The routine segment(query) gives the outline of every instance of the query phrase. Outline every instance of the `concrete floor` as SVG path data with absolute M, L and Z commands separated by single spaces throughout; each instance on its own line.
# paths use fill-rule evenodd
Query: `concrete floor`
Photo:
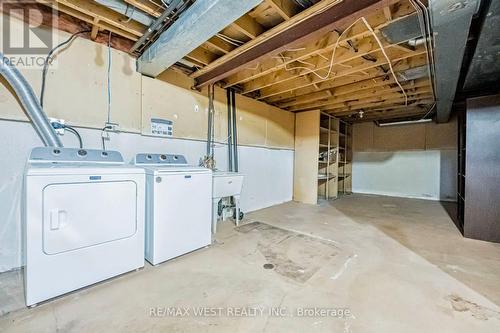
M 0 318 L 0 332 L 111 332 L 264 332 L 448 332 L 500 332 L 500 244 L 463 239 L 441 204 L 436 202 L 385 197 L 353 195 L 317 206 L 288 203 L 248 214 L 244 225 L 236 230 L 232 225 L 223 223 L 212 246 L 156 267 L 148 266 L 143 270 L 125 275 L 41 305 L 33 309 L 24 309 L 10 313 Z M 306 308 L 324 309 L 322 314 L 318 311 L 302 316 Z M 203 316 L 198 314 L 201 307 L 207 307 Z

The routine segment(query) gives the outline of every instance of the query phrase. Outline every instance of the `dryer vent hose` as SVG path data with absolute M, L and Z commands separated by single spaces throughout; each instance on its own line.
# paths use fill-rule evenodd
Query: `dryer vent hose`
M 10 85 L 14 91 L 23 107 L 38 135 L 39 135 L 45 146 L 59 147 L 63 147 L 63 144 L 50 123 L 40 104 L 39 100 L 35 94 L 32 88 L 27 81 L 18 70 L 13 66 L 8 58 L 4 57 L 3 53 L 0 52 L 0 73 Z

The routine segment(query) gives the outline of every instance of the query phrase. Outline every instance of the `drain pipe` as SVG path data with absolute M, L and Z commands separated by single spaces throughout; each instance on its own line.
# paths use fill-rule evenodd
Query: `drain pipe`
M 236 97 L 235 90 L 231 88 L 232 100 L 231 98 L 232 110 L 232 128 L 233 150 L 233 154 L 234 166 L 233 171 L 237 172 L 239 171 L 238 160 L 238 153 L 237 132 L 237 128 L 236 107 Z
M 14 90 L 26 113 L 30 119 L 32 124 L 45 146 L 60 147 L 64 147 L 60 139 L 54 130 L 42 108 L 39 101 L 30 85 L 22 75 L 10 62 L 8 58 L 4 57 L 3 53 L 0 52 L 0 75 L 2 75 Z
M 207 91 L 208 89 L 208 122 L 207 137 L 206 156 L 209 158 L 213 158 L 212 143 L 213 145 L 212 139 L 213 135 L 212 130 L 213 132 L 213 123 L 214 119 L 213 114 L 213 102 L 212 85 L 209 85 Z

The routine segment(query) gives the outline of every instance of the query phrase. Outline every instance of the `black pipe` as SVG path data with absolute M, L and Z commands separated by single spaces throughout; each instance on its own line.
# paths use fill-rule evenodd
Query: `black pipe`
M 227 105 L 227 131 L 228 153 L 228 171 L 233 171 L 233 162 L 232 137 L 232 106 L 231 99 L 232 95 L 230 89 L 226 89 Z
M 236 97 L 235 90 L 231 88 L 232 100 L 231 98 L 232 110 L 232 117 L 233 129 L 232 133 L 233 145 L 233 154 L 234 166 L 233 171 L 238 172 L 239 168 L 238 163 L 238 153 L 237 132 L 237 122 L 236 101 Z
M 212 137 L 212 124 L 213 120 L 212 115 L 212 105 L 211 98 L 212 100 L 211 89 L 211 85 L 209 85 L 207 91 L 208 89 L 208 123 L 207 138 L 207 142 L 206 153 L 207 157 L 211 157 L 211 151 L 212 141 L 211 143 Z

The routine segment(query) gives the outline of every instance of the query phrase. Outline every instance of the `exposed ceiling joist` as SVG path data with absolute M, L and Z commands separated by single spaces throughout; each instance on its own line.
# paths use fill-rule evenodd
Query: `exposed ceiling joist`
M 247 14 L 241 17 L 235 21 L 232 25 L 235 29 L 239 31 L 248 37 L 252 39 L 254 39 L 265 31 L 265 29 L 250 16 Z
M 275 54 L 283 50 L 315 36 L 320 36 L 326 32 L 343 27 L 350 22 L 375 10 L 389 5 L 396 1 L 386 0 L 346 0 L 339 2 L 332 2 L 333 5 L 318 13 L 314 11 L 310 12 L 306 10 L 285 23 L 290 23 L 288 26 L 280 25 L 281 28 L 274 31 L 271 29 L 268 36 L 258 44 L 229 59 L 223 59 L 223 57 L 206 67 L 196 75 L 197 83 L 198 87 L 221 80 L 240 70 L 253 64 L 257 60 L 271 53 Z M 306 16 L 302 18 L 302 13 Z
M 138 22 L 129 19 L 124 15 L 118 13 L 106 7 L 100 5 L 93 1 L 77 0 L 56 0 L 56 2 L 65 6 L 81 12 L 94 18 L 98 18 L 101 21 L 117 27 L 122 30 L 139 37 L 143 35 L 146 29 L 146 27 Z
M 383 57 L 378 57 L 375 62 L 365 62 L 362 60 L 356 60 L 357 62 L 350 63 L 351 67 L 346 67 L 337 71 L 332 77 L 327 80 L 321 77 L 315 76 L 310 74 L 306 76 L 299 76 L 290 80 L 287 80 L 259 90 L 260 94 L 259 99 L 264 99 L 276 95 L 310 86 L 314 84 L 318 84 L 333 80 L 337 81 L 341 78 L 359 73 L 363 75 L 363 71 L 375 68 L 380 68 L 380 66 L 388 65 L 388 61 Z M 425 51 L 415 51 L 411 53 L 394 52 L 392 60 L 395 62 L 425 54 Z M 390 71 L 386 73 L 390 76 Z
M 269 5 L 276 10 L 283 19 L 288 20 L 299 12 L 300 12 L 300 7 L 297 3 L 292 0 L 265 0 Z
M 161 1 L 161 0 L 157 2 L 149 0 L 123 0 L 127 3 L 154 17 L 159 17 L 163 11 L 165 9 L 163 5 L 160 5 Z

